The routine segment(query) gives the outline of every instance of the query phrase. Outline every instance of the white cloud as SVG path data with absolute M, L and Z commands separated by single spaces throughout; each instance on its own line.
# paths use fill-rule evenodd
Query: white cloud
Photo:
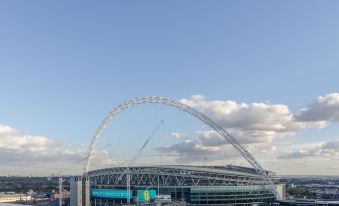
M 218 133 L 216 131 L 210 130 L 208 131 L 199 131 L 198 130 L 197 135 L 199 139 L 201 144 L 205 146 L 211 146 L 209 147 L 215 146 L 219 146 L 223 145 L 228 144 L 227 140 Z
M 182 140 L 187 138 L 186 135 L 187 134 L 176 132 L 172 132 L 170 136 L 174 139 L 178 140 Z
M 339 140 L 334 140 L 336 141 L 322 142 L 320 143 L 316 146 L 312 148 L 293 151 L 290 151 L 289 153 L 281 155 L 277 158 L 282 159 L 288 159 L 307 158 L 317 158 L 321 157 L 322 158 L 339 159 Z
M 111 167 L 124 164 L 124 162 L 120 161 L 113 153 L 107 150 L 98 150 L 100 151 L 95 151 L 91 161 L 90 170 L 94 170 L 95 169 Z
M 317 100 L 310 104 L 308 107 L 304 107 L 296 117 L 299 121 L 320 122 L 327 123 L 325 122 L 332 121 L 339 121 L 339 93 L 331 93 L 324 96 L 320 96 Z
M 232 129 L 228 129 L 228 132 L 232 134 L 240 143 L 245 144 L 264 143 L 271 142 L 274 136 L 273 136 L 272 132 L 268 131 L 258 131 L 254 130 L 250 131 L 246 130 L 236 129 L 230 128 Z M 204 131 L 198 131 L 197 134 L 198 137 L 203 143 L 204 144 L 212 146 L 213 145 L 228 144 L 227 140 L 220 135 L 220 134 L 213 130 L 206 130 Z
M 292 113 L 291 113 L 286 105 L 277 104 L 271 105 L 263 103 L 250 103 L 252 104 L 239 103 L 232 101 L 219 101 L 221 100 L 208 101 L 202 96 L 194 96 L 190 99 L 182 99 L 181 102 L 190 106 L 202 112 L 222 126 L 228 129 L 239 137 L 239 140 L 245 143 L 269 142 L 275 137 L 280 136 L 289 135 L 304 127 L 303 124 L 295 121 Z
M 171 145 L 163 145 L 157 149 L 164 153 L 169 154 L 177 154 L 178 156 L 177 162 L 192 162 L 196 161 L 201 162 L 201 160 L 205 158 L 204 157 L 208 155 L 210 157 L 214 160 L 224 159 L 226 157 L 223 154 L 227 153 L 228 157 L 237 155 L 237 153 L 230 145 L 212 146 L 206 146 L 201 143 L 201 141 L 192 139 L 188 139 L 181 141 L 178 143 Z
M 277 149 L 278 150 L 276 146 L 269 143 L 258 143 L 254 144 L 247 144 L 246 147 L 248 151 L 252 154 L 257 155 L 273 155 L 277 153 Z
M 198 139 L 194 139 L 187 137 L 174 144 L 170 145 L 163 145 L 157 149 L 166 154 L 176 154 L 178 158 L 177 157 L 177 162 L 188 162 L 201 161 L 206 156 L 207 156 L 214 161 L 221 160 L 225 160 L 231 158 L 241 158 L 241 155 L 231 146 L 233 145 L 228 144 L 227 140 L 214 131 L 198 131 L 197 134 Z M 268 143 L 255 143 L 251 144 L 247 144 L 243 145 L 253 154 L 260 155 L 274 154 L 277 150 L 275 146 Z
M 72 149 L 67 145 L 57 143 L 47 137 L 25 134 L 9 126 L 4 125 L 0 125 L 0 162 L 3 164 L 23 164 L 21 165 L 36 163 L 56 161 L 78 162 L 82 162 L 83 155 L 81 151 Z
M 13 174 L 25 174 L 26 176 L 25 170 L 19 171 L 18 167 L 22 168 L 28 166 L 30 172 L 35 173 L 51 174 L 51 173 L 60 171 L 60 166 L 65 167 L 63 171 L 64 173 L 71 172 L 71 168 L 77 168 L 77 174 L 80 174 L 85 154 L 85 149 L 75 149 L 68 145 L 56 142 L 47 137 L 27 134 L 21 132 L 9 126 L 0 124 L 0 163 L 3 168 L 7 167 L 8 168 L 15 167 L 14 171 L 9 172 Z M 95 152 L 91 166 L 92 169 L 115 165 L 119 163 L 113 154 L 106 150 L 100 150 Z
M 220 100 L 214 100 L 210 101 L 206 100 L 204 96 L 200 95 L 195 95 L 188 99 L 182 99 L 180 102 L 188 105 L 200 111 L 225 128 L 236 137 L 242 144 L 255 143 L 265 143 L 270 142 L 275 138 L 289 135 L 293 135 L 298 131 L 305 128 L 321 128 L 326 126 L 331 121 L 339 121 L 339 93 L 332 93 L 319 98 L 308 107 L 302 109 L 297 115 L 292 113 L 289 109 L 287 105 L 279 104 L 253 103 L 248 104 L 244 103 L 239 103 L 229 100 L 224 101 Z M 211 140 L 213 133 L 214 139 L 219 136 L 212 131 L 201 132 L 200 136 L 208 138 Z
M 256 155 L 279 155 L 278 159 L 303 158 L 317 156 L 328 157 L 338 156 L 336 142 L 324 143 L 313 148 L 301 148 L 297 150 L 286 152 L 286 149 L 291 148 L 280 145 L 274 145 L 272 141 L 278 137 L 290 136 L 303 129 L 310 128 L 321 128 L 334 121 L 338 121 L 339 107 L 339 93 L 332 93 L 319 98 L 307 107 L 304 108 L 295 114 L 290 111 L 287 105 L 279 104 L 255 103 L 246 104 L 228 100 L 224 101 L 219 100 L 207 101 L 203 95 L 195 95 L 188 99 L 182 99 L 181 102 L 190 106 L 200 111 L 225 128 L 232 134 L 252 153 Z M 172 145 L 163 146 L 160 150 L 169 153 L 174 152 L 182 156 L 179 160 L 183 159 L 188 160 L 195 156 L 209 154 L 216 158 L 223 157 L 223 153 L 228 152 L 232 149 L 226 140 L 213 130 L 197 131 L 197 139 L 193 140 L 177 132 L 171 136 L 179 140 L 186 140 Z M 233 148 L 232 154 L 233 156 L 235 151 Z

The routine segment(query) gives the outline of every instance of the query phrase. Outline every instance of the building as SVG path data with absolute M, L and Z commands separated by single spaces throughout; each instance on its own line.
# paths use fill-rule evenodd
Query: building
M 81 177 L 75 177 L 70 180 L 70 194 L 71 192 L 70 199 L 70 206 L 90 206 L 90 185 L 89 178 Z
M 286 186 L 283 184 L 277 184 L 276 186 L 277 192 L 279 196 L 280 200 L 285 200 L 286 198 Z
M 88 172 L 86 175 L 89 179 L 88 183 L 81 178 L 75 178 L 71 183 L 71 206 L 88 206 L 86 202 L 90 201 L 92 205 L 99 206 L 105 206 L 126 204 L 128 200 L 134 203 L 139 203 L 154 202 L 161 197 L 167 196 L 173 202 L 183 201 L 188 205 L 253 205 L 268 205 L 276 202 L 274 195 L 269 188 L 255 170 L 251 168 L 228 165 L 229 166 L 198 166 L 176 165 L 162 165 L 160 166 L 151 166 L 129 167 L 118 167 L 101 169 Z M 84 191 L 78 191 L 82 188 L 87 188 L 90 190 L 81 200 L 81 193 L 84 194 Z M 273 179 L 275 174 L 271 172 L 267 172 Z M 284 187 L 280 187 L 281 194 L 284 194 Z M 126 192 L 128 187 L 130 187 L 130 191 Z M 85 187 L 80 184 L 85 184 Z
M 296 199 L 294 200 L 287 200 L 279 201 L 279 204 L 283 206 L 339 206 L 339 201 L 323 201 L 307 199 Z
M 32 200 L 32 197 L 30 196 L 28 196 L 24 194 L 0 194 L 0 201 L 1 203 L 10 202 L 19 202 L 28 201 Z
M 21 204 L 7 203 L 0 203 L 0 206 L 30 206 L 26 204 Z

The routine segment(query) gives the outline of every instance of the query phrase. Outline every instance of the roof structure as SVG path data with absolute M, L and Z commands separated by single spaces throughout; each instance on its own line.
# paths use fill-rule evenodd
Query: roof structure
M 180 165 L 155 165 L 153 166 L 134 166 L 128 168 L 131 179 L 131 186 L 141 186 L 143 187 L 159 185 L 168 187 L 173 186 L 189 187 L 196 186 L 233 186 L 256 185 L 264 185 L 267 183 L 256 173 L 255 169 L 230 165 L 224 166 L 202 166 Z M 125 186 L 126 184 L 126 167 L 114 167 L 112 168 L 108 168 L 90 171 L 88 175 L 91 179 L 92 184 L 97 185 L 106 185 Z M 266 171 L 268 175 L 270 173 Z

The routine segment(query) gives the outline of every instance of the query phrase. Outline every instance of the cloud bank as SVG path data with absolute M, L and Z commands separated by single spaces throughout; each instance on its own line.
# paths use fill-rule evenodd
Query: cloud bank
M 324 96 L 321 96 L 315 101 L 308 106 L 301 109 L 300 114 L 296 115 L 296 119 L 299 121 L 308 122 L 320 122 L 324 124 L 328 123 L 329 122 L 338 122 L 339 120 L 339 93 L 331 93 Z
M 80 150 L 75 150 L 71 148 L 67 145 L 57 143 L 47 137 L 25 134 L 9 126 L 5 125 L 0 125 L 0 162 L 8 164 L 28 164 L 46 162 L 56 162 L 63 161 L 77 163 L 82 161 L 83 155 Z
M 282 155 L 277 158 L 281 159 L 289 159 L 308 158 L 318 158 L 318 157 L 322 158 L 324 157 L 334 159 L 339 159 L 339 140 L 335 140 L 335 141 L 324 142 L 320 143 L 315 147 L 311 149 L 307 150 L 303 150 L 291 151 L 287 154 Z
M 195 95 L 188 99 L 181 99 L 180 102 L 196 109 L 205 114 L 220 125 L 225 128 L 250 150 L 255 153 L 264 154 L 273 153 L 277 151 L 276 145 L 269 144 L 276 138 L 290 136 L 303 129 L 310 128 L 321 128 L 325 127 L 331 123 L 339 121 L 339 93 L 331 93 L 320 97 L 309 105 L 302 108 L 296 113 L 292 113 L 287 105 L 279 104 L 253 103 L 248 104 L 244 103 L 239 103 L 229 100 L 214 100 L 210 101 L 201 95 Z M 186 135 L 178 133 L 172 133 L 175 139 L 181 141 L 173 145 L 165 145 L 158 149 L 166 153 L 176 153 L 181 156 L 180 161 L 183 159 L 188 160 L 190 156 L 202 155 L 208 153 L 216 156 L 217 153 L 225 152 L 230 153 L 230 147 L 226 147 L 229 143 L 216 132 L 212 130 L 206 130 L 196 132 L 197 139 L 188 138 Z M 319 155 L 326 156 L 334 155 L 339 156 L 335 148 L 331 149 L 328 147 L 336 145 L 334 141 L 320 146 L 311 151 L 297 151 L 278 156 L 282 159 Z
M 279 104 L 253 103 L 249 104 L 243 103 L 238 103 L 234 101 L 226 100 L 228 101 L 216 100 L 210 101 L 206 100 L 204 96 L 199 95 L 195 95 L 188 99 L 182 99 L 180 102 L 188 105 L 204 113 L 223 127 L 228 129 L 238 137 L 240 142 L 245 144 L 252 143 L 271 142 L 275 137 L 291 135 L 300 130 L 306 128 L 320 128 L 325 127 L 328 123 L 339 120 L 339 93 L 331 93 L 319 98 L 308 106 L 303 108 L 296 114 L 292 113 L 287 105 Z
M 85 154 L 85 150 L 75 149 L 69 145 L 56 142 L 49 138 L 49 137 L 26 134 L 9 126 L 0 124 L 0 164 L 5 165 L 17 165 L 22 166 L 36 164 L 40 165 L 61 164 L 71 164 L 81 167 Z M 92 167 L 100 167 L 104 165 L 111 165 L 117 163 L 116 159 L 113 157 L 111 153 L 105 150 L 102 150 L 95 153 L 94 159 Z
M 251 103 L 240 103 L 229 100 L 207 100 L 203 95 L 195 95 L 188 99 L 181 99 L 180 102 L 188 105 L 200 111 L 225 128 L 232 134 L 252 153 L 256 155 L 270 155 L 271 159 L 274 158 L 273 153 L 280 161 L 293 159 L 312 158 L 316 158 L 339 159 L 339 140 L 335 140 L 326 142 L 322 142 L 315 146 L 300 150 L 279 149 L 284 145 L 273 145 L 275 139 L 294 135 L 298 131 L 309 128 L 322 128 L 334 123 L 339 122 L 339 93 L 331 93 L 319 97 L 309 104 L 303 107 L 295 113 L 291 112 L 288 106 L 283 104 Z M 44 136 L 26 134 L 12 127 L 0 124 L 0 164 L 5 165 L 14 165 L 49 164 L 66 162 L 72 164 L 81 164 L 84 157 L 85 151 L 73 148 L 71 146 L 56 142 L 49 138 Z M 157 148 L 160 152 L 171 154 L 176 154 L 179 162 L 188 162 L 201 161 L 202 157 L 207 156 L 212 159 L 219 160 L 224 159 L 225 155 L 230 158 L 234 157 L 239 155 L 226 140 L 213 130 L 203 130 L 197 131 L 195 140 L 185 133 L 173 132 L 169 135 L 178 142 L 171 145 L 163 145 Z M 94 167 L 100 167 L 100 165 L 114 165 L 118 162 L 109 151 L 98 151 L 95 156 Z

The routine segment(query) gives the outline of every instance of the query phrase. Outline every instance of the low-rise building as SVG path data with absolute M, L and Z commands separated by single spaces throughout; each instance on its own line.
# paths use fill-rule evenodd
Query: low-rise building
M 11 202 L 24 201 L 28 201 L 32 200 L 32 197 L 24 194 L 1 194 L 0 197 L 0 202 Z

